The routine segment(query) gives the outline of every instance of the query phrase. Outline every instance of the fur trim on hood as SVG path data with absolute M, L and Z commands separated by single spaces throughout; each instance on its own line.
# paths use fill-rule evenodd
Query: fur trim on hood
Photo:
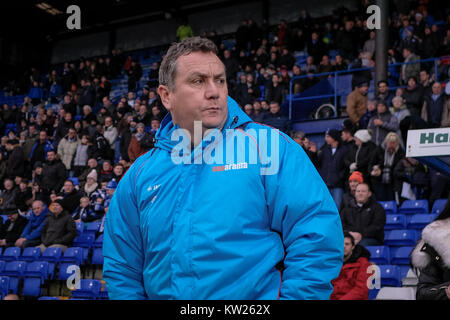
M 425 252 L 421 251 L 422 247 L 426 243 L 433 247 L 436 252 L 442 258 L 442 262 L 446 267 L 450 269 L 450 218 L 442 220 L 434 221 L 425 227 L 422 232 L 422 237 L 414 249 L 411 254 L 411 262 L 413 266 L 423 270 L 431 261 L 430 255 Z

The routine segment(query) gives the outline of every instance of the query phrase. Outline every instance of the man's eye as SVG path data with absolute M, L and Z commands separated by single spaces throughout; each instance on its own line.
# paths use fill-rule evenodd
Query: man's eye
M 202 79 L 196 79 L 192 81 L 194 82 L 192 83 L 197 84 L 201 84 L 203 82 Z

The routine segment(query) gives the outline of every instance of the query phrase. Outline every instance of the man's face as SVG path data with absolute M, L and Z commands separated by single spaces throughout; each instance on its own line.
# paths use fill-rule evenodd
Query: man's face
M 408 86 L 411 87 L 415 87 L 416 83 L 416 81 L 412 78 L 411 77 L 408 81 Z
M 157 120 L 152 120 L 151 122 L 151 126 L 152 130 L 158 130 L 160 127 L 160 122 Z
M 51 207 L 52 207 L 52 213 L 56 214 L 56 215 L 60 214 L 63 210 L 62 206 L 61 205 L 57 203 L 53 203 Z
M 97 161 L 94 159 L 89 159 L 88 162 L 88 166 L 91 168 L 95 168 L 97 165 Z
M 76 131 L 73 129 L 69 129 L 68 134 L 69 138 L 71 139 L 75 138 L 76 134 Z
M 359 184 L 356 188 L 355 194 L 355 198 L 358 203 L 363 204 L 367 202 L 367 201 L 370 197 L 372 193 L 370 191 L 367 185 L 365 184 Z
M 110 163 L 105 161 L 104 163 L 103 161 L 103 169 L 104 171 L 108 171 L 111 170 L 111 166 Z
M 435 82 L 432 87 L 432 90 L 433 94 L 438 95 L 441 93 L 441 88 L 442 90 L 440 83 L 436 82 Z
M 43 142 L 47 139 L 47 135 L 45 131 L 41 131 L 39 135 L 40 141 Z
M 66 113 L 64 117 L 65 121 L 68 122 L 72 121 L 72 117 L 71 113 Z
M 50 161 L 54 161 L 55 159 L 55 154 L 52 150 L 52 152 L 48 152 L 47 155 L 47 160 Z
M 123 167 L 118 165 L 119 166 L 115 166 L 113 170 L 115 175 L 119 176 L 123 174 Z
M 64 184 L 63 188 L 65 193 L 71 193 L 73 191 L 74 187 L 72 183 L 68 181 L 67 180 Z
M 177 67 L 176 77 L 174 81 L 174 88 L 170 89 L 165 86 L 160 86 L 158 90 L 162 100 L 165 106 L 172 115 L 173 121 L 181 127 L 193 133 L 194 121 L 202 121 L 203 130 L 214 128 L 222 128 L 226 121 L 228 111 L 227 100 L 228 92 L 224 65 L 214 53 L 194 52 L 193 53 L 179 57 L 177 61 Z
M 388 87 L 386 83 L 382 82 L 381 82 L 378 87 L 380 93 L 384 93 L 383 94 L 387 92 L 388 91 Z
M 33 213 L 37 216 L 38 216 L 43 212 L 44 208 L 44 206 L 42 202 L 38 201 L 37 201 L 33 203 L 32 208 Z
M 377 105 L 377 112 L 380 114 L 385 113 L 387 109 L 386 105 L 380 103 L 378 104 Z
M 420 81 L 422 82 L 426 82 L 429 78 L 429 76 L 427 72 L 423 71 L 421 71 L 420 74 Z
M 279 103 L 271 103 L 270 106 L 270 112 L 273 114 L 275 114 L 279 112 L 280 108 L 281 107 L 277 104 Z
M 354 245 L 352 243 L 350 238 L 344 238 L 344 257 L 350 257 L 354 249 Z
M 360 93 L 364 95 L 366 95 L 368 91 L 368 86 L 363 86 L 359 88 Z
M 343 130 L 341 133 L 341 139 L 344 141 L 349 141 L 351 138 L 351 133 Z
M 9 180 L 5 180 L 4 182 L 4 186 L 6 190 L 10 190 L 12 189 L 14 185 L 13 181 L 8 179 Z
M 8 214 L 8 220 L 10 220 L 12 222 L 16 221 L 18 217 L 18 213 L 13 213 L 15 214 Z
M 108 117 L 108 118 L 105 119 L 105 126 L 110 127 L 112 124 L 112 119 Z

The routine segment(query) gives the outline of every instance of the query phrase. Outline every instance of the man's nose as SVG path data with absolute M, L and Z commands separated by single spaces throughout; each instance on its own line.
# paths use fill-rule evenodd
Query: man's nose
M 207 81 L 206 82 L 205 95 L 207 99 L 218 99 L 220 95 L 220 89 L 218 83 L 212 79 L 211 79 Z

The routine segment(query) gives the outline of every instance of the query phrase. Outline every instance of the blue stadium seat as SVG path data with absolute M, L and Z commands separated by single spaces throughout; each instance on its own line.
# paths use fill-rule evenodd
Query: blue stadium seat
M 81 247 L 71 247 L 65 250 L 64 255 L 60 258 L 60 262 L 69 263 L 80 265 L 82 265 L 84 261 L 83 250 Z
M 108 292 L 105 290 L 101 290 L 100 293 L 99 298 L 97 299 L 102 300 L 109 300 Z
M 3 221 L 1 222 L 5 223 L 8 218 L 7 219 L 7 215 L 1 215 L 0 217 L 1 217 Z
M 392 248 L 391 253 L 391 264 L 400 265 L 409 265 L 410 261 L 410 256 L 409 256 L 411 252 L 414 248 L 413 246 L 406 246 L 408 247 L 404 247 Z
M 76 177 L 71 177 L 67 179 L 70 180 L 71 180 L 75 186 L 78 186 L 79 184 L 79 179 Z
M 448 199 L 438 199 L 434 201 L 433 207 L 431 213 L 436 214 L 440 214 L 444 208 L 446 204 L 447 200 Z
M 42 296 L 38 298 L 38 300 L 42 300 L 46 301 L 44 300 L 50 300 L 48 301 L 53 300 L 59 300 L 57 301 L 61 300 L 57 297 L 49 296 Z
M 102 234 L 98 236 L 93 245 L 94 248 L 102 248 L 103 246 L 103 234 Z
M 76 237 L 73 242 L 73 246 L 87 248 L 91 248 L 95 240 L 95 235 L 88 233 L 82 233 L 82 234 Z
M 378 265 L 386 265 L 390 264 L 390 248 L 387 246 L 366 246 L 366 248 L 370 253 L 371 255 L 369 260 L 374 263 Z
M 380 270 L 381 286 L 392 286 L 397 287 L 401 286 L 401 278 L 400 269 L 398 266 L 394 265 L 380 265 Z
M 79 235 L 83 233 L 84 229 L 84 223 L 82 222 L 76 222 L 77 235 Z
M 59 265 L 58 277 L 56 278 L 59 280 L 66 280 L 75 273 L 75 271 L 72 266 L 76 265 L 72 262 L 64 262 Z M 68 268 L 72 267 L 71 268 L 71 269 Z
M 39 258 L 41 255 L 41 249 L 38 247 L 27 247 L 29 248 L 25 248 L 20 258 L 21 260 L 30 262 L 32 261 L 39 260 Z
M 0 297 L 1 299 L 9 293 L 9 286 L 10 278 L 7 276 L 0 276 Z
M 416 243 L 418 237 L 417 236 L 416 230 L 401 229 L 399 230 L 395 230 L 387 231 L 385 234 L 385 238 L 384 243 L 385 245 L 394 246 L 414 246 Z
M 426 226 L 437 218 L 437 214 L 415 214 L 411 216 L 407 225 L 408 230 L 409 229 L 414 229 L 421 230 Z
M 93 251 L 92 260 L 92 264 L 95 265 L 103 265 L 103 259 L 102 248 L 95 248 Z
M 26 278 L 25 277 L 22 291 L 22 295 L 28 297 L 36 297 L 40 296 L 42 292 L 41 285 L 42 284 L 41 279 L 32 277 L 34 278 Z
M 6 248 L 2 256 L 2 260 L 7 261 L 9 261 L 18 260 L 21 254 L 21 249 L 17 247 L 10 247 Z
M 19 283 L 20 280 L 23 276 L 27 263 L 28 262 L 22 261 L 11 261 L 7 263 L 6 262 L 5 268 L 2 274 L 9 277 L 9 288 L 12 292 L 17 294 L 18 293 Z
M 89 233 L 95 236 L 99 229 L 101 224 L 101 221 L 92 221 L 94 222 L 87 223 L 86 222 L 87 226 L 84 232 L 87 233 Z
M 405 200 L 401 206 L 400 205 L 399 211 L 400 213 L 409 214 L 425 213 L 429 213 L 429 209 L 428 200 L 424 199 L 422 200 Z
M 1 275 L 5 267 L 6 263 L 5 261 L 1 260 L 0 261 L 0 275 Z
M 377 289 L 376 288 L 372 289 L 369 289 L 369 293 L 368 300 L 373 300 L 375 299 L 377 295 L 380 290 L 381 289 Z
M 393 214 L 397 213 L 397 205 L 395 201 L 379 201 L 379 203 L 384 209 L 386 214 Z
M 386 214 L 386 223 L 384 229 L 385 230 L 402 229 L 406 228 L 406 216 L 403 214 L 395 213 L 397 214 Z
M 80 120 L 81 121 L 82 120 L 82 116 L 80 115 L 75 115 L 74 117 L 74 121 L 79 121 Z
M 48 279 L 49 275 L 49 263 L 46 261 L 35 261 L 27 264 L 26 268 L 24 272 L 24 277 L 29 278 L 37 278 L 41 280 L 41 283 Z
M 81 279 L 80 282 L 80 289 L 75 289 L 77 290 L 72 291 L 72 298 L 84 298 L 95 299 L 99 298 L 100 294 L 101 287 L 101 283 L 99 280 L 91 279 Z
M 63 253 L 61 248 L 55 247 L 50 247 L 46 249 L 39 259 L 39 260 L 44 261 L 52 262 L 54 263 L 58 263 Z

